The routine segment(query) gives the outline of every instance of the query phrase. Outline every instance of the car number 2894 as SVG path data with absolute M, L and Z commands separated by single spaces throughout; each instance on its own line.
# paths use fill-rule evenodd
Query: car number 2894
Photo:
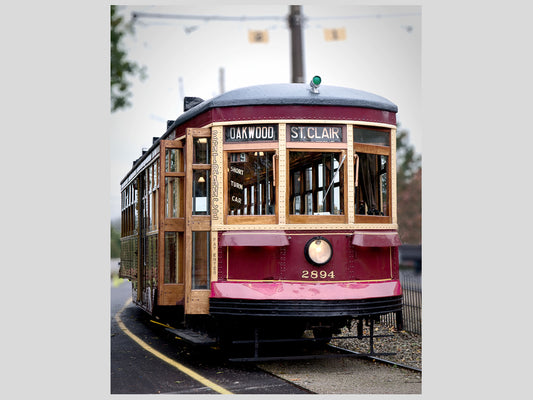
M 334 279 L 335 277 L 334 271 L 328 272 L 324 270 L 316 271 L 318 270 L 311 270 L 313 271 L 306 270 L 302 270 L 301 273 L 301 278 L 304 279 L 325 279 L 327 278 Z

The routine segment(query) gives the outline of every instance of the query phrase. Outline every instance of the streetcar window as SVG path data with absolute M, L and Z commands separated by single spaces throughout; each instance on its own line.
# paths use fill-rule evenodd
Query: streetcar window
M 290 213 L 296 215 L 344 215 L 344 168 L 345 154 L 341 152 L 314 152 L 292 151 L 289 156 L 290 184 Z
M 388 161 L 389 157 L 385 155 L 362 153 L 356 154 L 355 170 L 355 186 L 356 214 L 363 215 L 389 216 L 389 206 L 388 197 L 389 199 Z
M 165 218 L 183 218 L 184 214 L 184 206 L 183 202 L 184 196 L 183 177 L 165 177 Z
M 194 150 L 193 155 L 193 164 L 210 164 L 210 156 L 209 152 L 210 146 L 210 138 L 195 137 L 193 141 L 193 146 Z
M 177 232 L 165 232 L 164 241 L 164 283 L 183 283 L 183 233 Z
M 209 215 L 209 208 L 210 206 L 209 201 L 210 197 L 209 193 L 210 183 L 210 177 L 209 170 L 193 170 L 193 215 Z
M 274 166 L 273 161 L 274 152 L 253 151 L 253 152 L 228 153 L 228 175 L 229 197 L 229 215 L 275 215 L 275 209 Z
M 183 166 L 182 149 L 166 149 L 165 160 L 165 172 L 184 172 Z
M 353 131 L 354 135 L 354 142 L 381 146 L 385 146 L 390 147 L 390 132 L 372 129 L 354 127 Z
M 192 233 L 192 251 L 193 255 L 192 262 L 192 274 L 193 278 L 192 283 L 192 289 L 209 289 L 210 250 L 210 232 L 196 231 Z

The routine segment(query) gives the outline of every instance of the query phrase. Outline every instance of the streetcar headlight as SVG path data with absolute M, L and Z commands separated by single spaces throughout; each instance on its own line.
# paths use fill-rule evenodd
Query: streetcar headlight
M 316 266 L 321 266 L 326 264 L 330 261 L 333 252 L 332 247 L 328 240 L 322 237 L 315 237 L 307 242 L 304 252 L 307 261 Z

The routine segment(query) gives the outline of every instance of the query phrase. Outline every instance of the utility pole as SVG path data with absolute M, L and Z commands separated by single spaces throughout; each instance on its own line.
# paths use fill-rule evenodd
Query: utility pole
M 223 94 L 225 91 L 225 69 L 224 67 L 220 67 L 219 70 L 219 94 Z
M 291 40 L 291 53 L 292 75 L 292 83 L 305 83 L 303 60 L 302 22 L 303 18 L 301 11 L 301 6 L 297 5 L 290 5 L 290 13 L 288 17 L 288 23 L 290 28 Z
M 291 51 L 292 83 L 305 83 L 303 56 L 303 23 L 302 6 L 298 5 L 290 5 L 290 13 L 287 18 L 290 30 L 291 42 Z M 185 15 L 157 14 L 137 12 L 132 12 L 133 19 L 144 18 L 158 18 L 181 19 L 189 20 L 194 19 L 199 19 L 205 21 L 234 21 L 238 22 L 254 20 L 281 20 L 285 17 L 271 16 L 248 17 L 244 16 L 239 17 L 229 16 L 203 15 Z M 219 71 L 219 78 L 220 92 L 222 93 L 224 89 L 221 83 L 223 71 Z

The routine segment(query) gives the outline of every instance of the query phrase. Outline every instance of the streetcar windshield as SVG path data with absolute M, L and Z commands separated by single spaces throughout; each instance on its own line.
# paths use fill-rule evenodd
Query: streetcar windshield
M 273 160 L 275 152 L 258 151 L 248 152 L 228 153 L 228 172 L 229 194 L 229 215 L 275 215 L 274 167 Z
M 307 151 L 291 151 L 289 158 L 290 182 L 290 213 L 296 215 L 344 215 L 344 167 L 345 155 L 341 152 Z

